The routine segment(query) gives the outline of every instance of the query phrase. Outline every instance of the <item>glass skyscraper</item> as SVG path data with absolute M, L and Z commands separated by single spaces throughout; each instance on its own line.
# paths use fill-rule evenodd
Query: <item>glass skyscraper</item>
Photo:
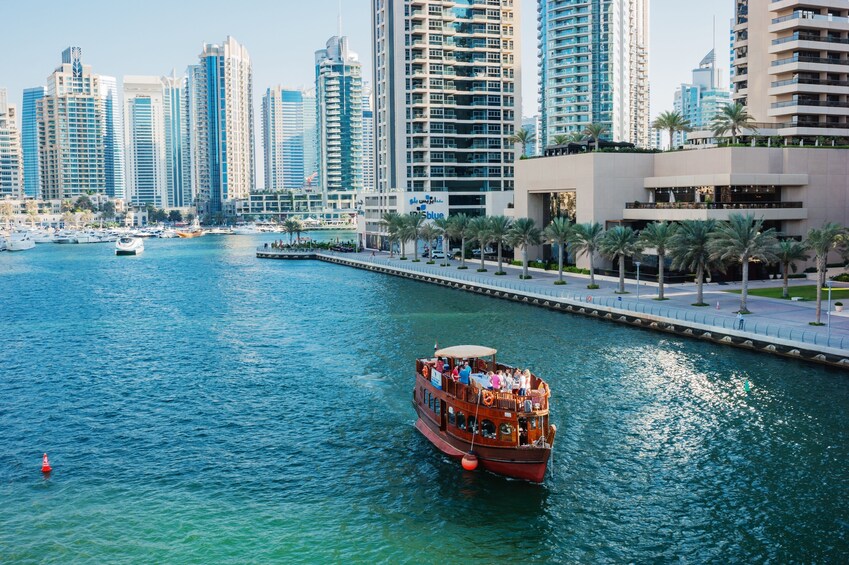
M 123 81 L 126 143 L 127 199 L 135 205 L 152 205 L 159 208 L 168 206 L 168 177 L 166 165 L 165 123 L 163 97 L 163 85 L 159 76 L 126 76 Z
M 121 199 L 125 198 L 126 184 L 124 166 L 123 143 L 124 145 L 122 110 L 118 93 L 116 77 L 102 75 L 99 82 L 100 86 L 100 95 L 103 101 L 104 153 L 104 167 L 106 186 L 106 194 L 111 197 Z
M 17 124 L 17 110 L 16 106 L 8 103 L 6 89 L 0 89 L 0 197 L 10 196 L 14 198 L 21 197 L 23 190 L 23 161 L 21 151 L 21 142 Z
M 36 117 L 37 102 L 45 96 L 45 89 L 42 85 L 38 87 L 25 89 L 23 93 L 22 118 L 21 134 L 24 170 L 24 192 L 27 197 L 39 198 L 41 195 L 38 144 L 38 125 Z
M 302 189 L 317 170 L 316 124 L 316 99 L 313 91 L 284 89 L 280 86 L 267 89 L 262 101 L 262 116 L 265 188 L 272 191 Z
M 690 124 L 691 130 L 709 130 L 711 122 L 723 107 L 731 102 L 731 93 L 724 87 L 723 80 L 716 65 L 715 51 L 711 50 L 702 60 L 697 68 L 692 71 L 692 82 L 688 84 L 683 84 L 675 91 L 674 110 L 680 113 Z M 673 145 L 677 147 L 684 144 L 687 138 L 687 132 L 677 132 L 673 137 Z
M 192 205 L 192 196 L 188 184 L 184 182 L 183 159 L 183 145 L 186 134 L 184 130 L 184 78 L 178 78 L 173 72 L 171 77 L 161 77 L 163 106 L 164 134 L 166 157 L 167 189 L 167 199 L 169 207 L 186 207 Z
M 603 138 L 631 142 L 644 147 L 649 146 L 649 84 L 648 80 L 649 0 L 538 0 L 538 30 L 540 98 L 540 138 L 543 146 L 547 146 L 554 135 L 580 133 L 590 124 L 603 124 L 609 131 Z

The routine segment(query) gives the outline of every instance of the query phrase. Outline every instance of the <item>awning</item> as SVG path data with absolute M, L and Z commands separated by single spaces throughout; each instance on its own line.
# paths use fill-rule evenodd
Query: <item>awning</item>
M 488 347 L 473 345 L 460 345 L 441 349 L 435 352 L 436 357 L 461 358 L 477 358 L 496 355 L 497 350 Z

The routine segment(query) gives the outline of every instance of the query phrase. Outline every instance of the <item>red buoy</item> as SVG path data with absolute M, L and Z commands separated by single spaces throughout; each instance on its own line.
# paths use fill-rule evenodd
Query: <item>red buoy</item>
M 462 458 L 461 464 L 464 470 L 468 471 L 472 471 L 476 469 L 478 465 L 478 458 L 472 453 L 466 453 Z
M 44 453 L 41 471 L 44 473 L 48 473 L 52 471 L 52 468 L 49 463 L 48 456 L 46 453 Z

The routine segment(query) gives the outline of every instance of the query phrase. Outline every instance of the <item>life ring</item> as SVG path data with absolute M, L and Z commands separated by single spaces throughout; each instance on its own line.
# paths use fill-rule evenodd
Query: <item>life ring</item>
M 592 295 L 587 295 L 586 301 L 588 302 L 592 302 L 593 300 L 593 299 Z
M 426 378 L 430 377 L 429 376 L 429 367 L 426 365 L 424 365 L 422 369 L 422 375 Z
M 482 390 L 482 400 L 485 406 L 492 406 L 493 402 L 494 402 L 495 396 L 493 392 L 488 390 Z

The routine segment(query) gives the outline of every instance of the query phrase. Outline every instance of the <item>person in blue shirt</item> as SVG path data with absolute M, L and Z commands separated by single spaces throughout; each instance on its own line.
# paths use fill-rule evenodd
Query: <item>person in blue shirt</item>
M 463 366 L 461 370 L 459 371 L 460 383 L 467 385 L 471 384 L 470 383 L 471 368 L 470 367 L 468 361 L 465 361 Z

